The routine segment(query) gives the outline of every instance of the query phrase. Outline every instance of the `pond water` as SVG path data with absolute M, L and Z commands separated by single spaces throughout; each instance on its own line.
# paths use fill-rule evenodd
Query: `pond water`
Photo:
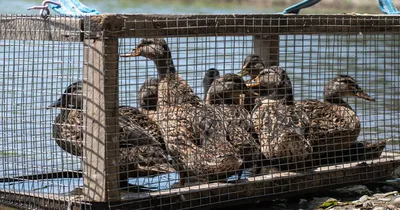
M 71 82 L 81 79 L 83 65 L 82 44 L 57 42 L 0 40 L 0 85 L 2 92 L 0 110 L 1 116 L 0 177 L 8 177 L 52 172 L 56 171 L 81 169 L 80 159 L 64 152 L 57 146 L 52 138 L 52 123 L 59 111 L 44 109 L 47 105 L 58 97 Z M 347 99 L 360 117 L 363 130 L 358 140 L 399 139 L 399 131 L 400 104 L 398 99 L 400 92 L 400 35 L 366 35 L 290 35 L 280 36 L 280 65 L 286 69 L 293 82 L 296 99 L 322 98 L 324 84 L 331 78 L 338 74 L 347 74 L 356 78 L 362 88 L 375 98 L 376 102 L 369 102 L 358 99 Z M 179 73 L 194 89 L 197 94 L 203 96 L 201 82 L 205 69 L 216 68 L 225 73 L 236 72 L 240 69 L 244 56 L 253 53 L 252 37 L 220 37 L 174 38 L 167 39 L 173 54 L 174 61 Z M 119 4 L 109 3 L 115 1 L 81 1 L 102 12 L 115 13 L 216 13 L 224 14 L 239 13 L 255 13 L 252 9 L 198 6 L 184 7 L 177 4 L 152 4 L 124 1 L 119 1 Z M 153 63 L 143 58 L 120 59 L 120 104 L 137 106 L 136 94 L 139 87 L 147 77 L 157 76 Z M 74 187 L 82 184 L 81 179 L 61 179 L 53 182 L 45 181 L 15 184 L 10 185 L 4 183 L 3 188 L 44 192 L 61 193 L 68 192 Z M 131 183 L 155 188 L 169 188 L 172 183 L 164 180 L 177 180 L 176 173 L 155 178 L 132 179 Z M 27 7 L 41 3 L 37 1 L 11 1 L 7 7 L 0 8 L 1 14 L 37 14 L 37 11 L 26 11 Z M 119 52 L 123 53 L 134 48 L 139 39 L 121 39 Z M 399 150 L 397 143 L 388 145 L 388 149 Z M 162 180 L 165 185 L 156 187 L 157 179 Z M 278 12 L 270 9 L 262 12 Z

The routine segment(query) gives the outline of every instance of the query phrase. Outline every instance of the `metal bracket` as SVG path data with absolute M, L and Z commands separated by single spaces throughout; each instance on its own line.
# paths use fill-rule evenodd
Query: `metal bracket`
M 61 4 L 57 2 L 55 2 L 51 0 L 45 0 L 43 1 L 41 6 L 33 6 L 27 9 L 29 10 L 36 9 L 40 9 L 40 13 L 38 14 L 40 14 L 42 18 L 47 19 L 50 14 L 50 11 L 48 7 L 48 4 L 53 4 L 58 6 L 61 7 Z

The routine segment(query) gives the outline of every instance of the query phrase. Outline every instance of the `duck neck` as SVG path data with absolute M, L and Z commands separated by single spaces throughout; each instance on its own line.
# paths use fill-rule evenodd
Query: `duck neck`
M 176 72 L 176 70 L 172 60 L 171 54 L 170 52 L 166 52 L 165 56 L 162 57 L 155 60 L 155 64 L 159 75 L 159 79 L 163 79 L 168 75 L 177 73 Z
M 343 100 L 343 98 L 337 95 L 333 94 L 334 95 L 325 95 L 324 100 L 324 101 L 328 103 L 346 107 L 351 108 L 347 102 Z
M 281 83 L 281 84 L 277 86 L 272 88 L 266 87 L 261 87 L 261 89 L 259 93 L 262 98 L 271 100 L 284 101 L 288 105 L 293 105 L 294 101 L 293 91 L 292 87 L 291 82 L 284 82 L 286 83 Z
M 253 68 L 250 69 L 250 75 L 251 79 L 253 79 L 257 77 L 260 72 L 264 69 L 265 69 L 265 68 L 264 64 L 260 63 L 256 63 L 253 67 Z
M 266 99 L 276 101 L 281 101 L 285 103 L 287 105 L 293 105 L 294 103 L 294 99 L 293 94 L 291 89 L 279 89 L 281 90 L 277 90 L 271 91 L 272 90 L 262 91 L 261 100 L 265 100 Z

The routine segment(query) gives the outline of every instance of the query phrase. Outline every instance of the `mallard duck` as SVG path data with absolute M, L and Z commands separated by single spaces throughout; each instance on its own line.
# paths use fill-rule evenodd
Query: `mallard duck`
M 260 95 L 248 89 L 242 77 L 238 75 L 229 73 L 221 77 L 215 78 L 210 85 L 203 86 L 208 89 L 206 96 L 206 103 L 211 104 L 226 104 L 241 105 L 251 112 L 252 108 L 250 105 L 250 99 L 254 99 Z
M 252 54 L 247 56 L 246 57 L 243 62 L 243 65 L 241 70 L 238 74 L 239 76 L 243 76 L 250 75 L 251 79 L 253 79 L 257 77 L 261 71 L 262 70 L 266 68 L 266 67 L 263 61 L 259 55 Z
M 312 148 L 310 143 L 306 137 L 306 132 L 309 121 L 306 115 L 300 110 L 295 108 L 293 98 L 292 85 L 289 77 L 284 69 L 279 67 L 274 66 L 267 69 L 264 69 L 247 85 L 253 89 L 263 87 L 266 91 L 261 91 L 262 95 L 258 100 L 257 104 L 252 113 L 252 117 L 256 132 L 258 133 L 262 152 L 269 160 L 278 160 L 278 164 L 292 164 L 306 161 L 311 158 Z
M 206 100 L 207 93 L 213 81 L 220 76 L 220 72 L 216 69 L 215 68 L 211 68 L 207 70 L 203 79 L 203 93 L 205 94 L 204 96 L 204 100 Z
M 254 166 L 260 165 L 259 162 L 261 159 L 262 155 L 260 151 L 260 146 L 255 137 L 253 139 L 254 129 L 251 119 L 250 112 L 244 108 L 244 98 L 240 96 L 255 94 L 247 88 L 243 79 L 243 78 L 235 74 L 226 74 L 221 77 L 215 78 L 209 86 L 210 87 L 203 87 L 208 89 L 206 96 L 206 103 L 220 106 L 223 109 L 218 109 L 224 112 L 219 115 L 224 116 L 224 120 L 228 125 L 228 132 L 232 137 L 230 141 L 238 151 L 245 162 L 243 166 L 245 168 L 251 168 Z M 257 174 L 260 168 L 256 168 L 255 173 Z
M 157 92 L 159 80 L 156 78 L 148 78 L 142 85 L 139 90 L 138 98 L 140 107 L 140 111 L 148 116 L 150 119 L 155 120 L 154 117 L 156 112 L 157 104 L 158 93 Z
M 120 157 L 119 161 L 121 176 L 121 180 L 127 179 L 126 174 L 129 177 L 136 177 L 156 175 L 163 173 L 175 172 L 169 163 L 166 152 L 162 148 L 160 131 L 155 123 L 150 121 L 145 115 L 140 113 L 137 109 L 133 107 L 124 106 L 120 108 L 119 124 L 120 128 Z M 69 85 L 60 98 L 49 106 L 49 108 L 57 108 L 61 109 L 61 113 L 57 116 L 53 126 L 53 136 L 56 142 L 62 149 L 71 154 L 77 156 L 82 156 L 83 148 L 83 123 L 82 104 L 83 100 L 82 95 L 82 82 L 78 81 Z
M 180 184 L 184 186 L 186 177 L 196 178 L 202 180 L 209 181 L 225 179 L 236 172 L 242 166 L 242 161 L 232 145 L 228 142 L 227 135 L 226 126 L 223 120 L 214 107 L 204 104 L 185 81 L 177 74 L 167 42 L 163 39 L 159 38 L 147 38 L 142 40 L 131 53 L 120 55 L 124 57 L 142 56 L 154 61 L 158 72 L 159 77 L 157 107 L 157 122 L 161 129 L 167 147 L 174 162 L 175 169 L 180 172 Z
M 314 100 L 308 100 L 298 101 L 295 103 L 296 107 L 304 111 L 310 119 L 310 123 L 309 138 L 313 146 L 315 156 L 321 155 L 319 158 L 325 157 L 324 152 L 345 149 L 349 148 L 356 141 L 360 131 L 360 120 L 355 112 L 347 102 L 343 100 L 343 97 L 356 97 L 371 101 L 376 101 L 360 88 L 355 79 L 347 75 L 340 75 L 330 80 L 325 86 L 324 91 L 324 101 Z

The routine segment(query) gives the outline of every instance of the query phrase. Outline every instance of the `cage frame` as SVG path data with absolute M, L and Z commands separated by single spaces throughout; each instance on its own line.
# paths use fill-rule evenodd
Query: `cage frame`
M 294 34 L 348 34 L 371 33 L 400 34 L 400 16 L 351 14 L 329 15 L 252 14 L 238 15 L 170 15 L 128 14 L 102 14 L 82 18 L 64 17 L 50 17 L 46 19 L 39 17 L 24 16 L 18 17 L 11 16 L 1 20 L 2 29 L 0 35 L 2 39 L 84 42 L 84 69 L 83 74 L 84 104 L 87 108 L 84 118 L 86 120 L 84 156 L 83 160 L 84 198 L 80 201 L 54 196 L 42 197 L 32 193 L 15 194 L 11 191 L 1 191 L 1 201 L 11 204 L 15 201 L 23 200 L 41 207 L 53 206 L 82 208 L 86 206 L 106 208 L 110 204 L 136 201 L 127 207 L 153 208 L 162 204 L 164 199 L 169 202 L 176 201 L 165 208 L 184 208 L 198 205 L 212 207 L 230 206 L 229 200 L 235 199 L 236 204 L 242 198 L 249 202 L 256 200 L 268 200 L 280 196 L 316 191 L 322 188 L 369 182 L 387 178 L 400 164 L 400 154 L 386 153 L 387 158 L 369 165 L 359 160 L 357 168 L 350 164 L 340 164 L 339 169 L 334 170 L 324 167 L 312 174 L 295 174 L 291 172 L 282 172 L 276 177 L 267 175 L 251 178 L 245 183 L 213 183 L 162 191 L 155 193 L 134 193 L 124 199 L 117 189 L 117 183 L 119 168 L 115 163 L 118 156 L 117 152 L 110 153 L 105 151 L 111 149 L 116 152 L 119 146 L 116 144 L 118 123 L 118 80 L 118 38 L 156 37 L 235 36 L 254 36 L 254 52 L 262 57 L 270 65 L 279 65 L 279 35 Z M 253 27 L 255 22 L 263 25 L 263 27 Z M 69 29 L 72 29 L 80 33 L 71 33 Z

